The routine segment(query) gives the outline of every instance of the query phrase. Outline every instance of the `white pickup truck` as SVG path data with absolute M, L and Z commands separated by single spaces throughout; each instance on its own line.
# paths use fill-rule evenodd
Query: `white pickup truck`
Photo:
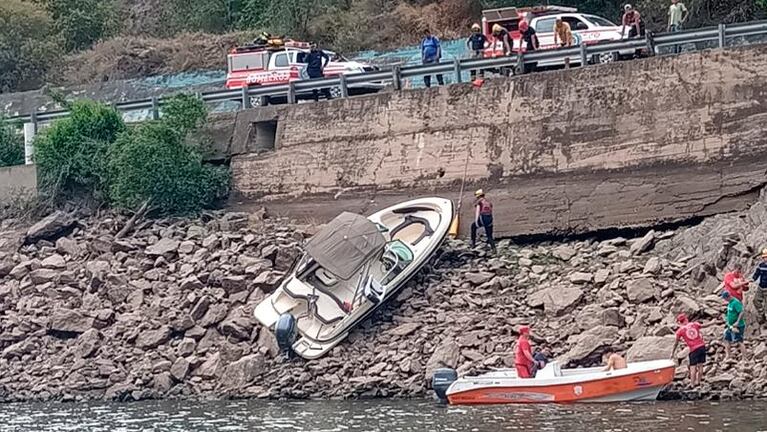
M 485 57 L 493 57 L 503 54 L 502 43 L 492 37 L 492 26 L 498 24 L 506 29 L 513 41 L 513 51 L 524 50 L 519 29 L 519 24 L 523 19 L 535 30 L 540 44 L 540 50 L 556 49 L 561 47 L 554 44 L 554 25 L 557 18 L 561 17 L 563 21 L 569 24 L 575 40 L 574 46 L 581 44 L 590 45 L 608 41 L 617 41 L 625 38 L 621 33 L 621 27 L 607 19 L 596 15 L 579 13 L 576 8 L 557 6 L 534 6 L 536 7 L 491 9 L 483 11 L 482 23 L 485 32 L 491 42 L 490 46 L 485 52 Z M 606 63 L 616 61 L 623 58 L 636 56 L 635 50 L 625 50 L 592 55 L 588 60 L 592 63 Z M 537 67 L 555 67 L 565 65 L 564 60 L 551 60 L 543 62 L 539 62 Z M 580 56 L 570 58 L 570 65 L 580 65 Z

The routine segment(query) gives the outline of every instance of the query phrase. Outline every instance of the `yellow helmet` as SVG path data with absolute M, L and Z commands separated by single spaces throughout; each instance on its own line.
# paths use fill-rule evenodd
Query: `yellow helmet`
M 477 23 L 473 23 L 471 27 L 472 31 L 479 31 L 481 30 L 481 26 Z
M 492 33 L 495 34 L 499 34 L 502 30 L 503 29 L 501 25 L 497 24 L 494 24 L 492 28 Z
M 483 189 L 479 189 L 474 192 L 475 197 L 480 197 L 485 195 Z

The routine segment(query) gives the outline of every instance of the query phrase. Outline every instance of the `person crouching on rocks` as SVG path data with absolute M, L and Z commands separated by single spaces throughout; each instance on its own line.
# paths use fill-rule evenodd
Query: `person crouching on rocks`
M 697 322 L 690 322 L 686 314 L 682 313 L 677 316 L 677 322 L 680 326 L 676 333 L 676 339 L 672 350 L 671 359 L 675 360 L 675 353 L 680 339 L 684 340 L 689 350 L 689 361 L 690 383 L 691 387 L 694 388 L 700 385 L 703 373 L 703 369 L 706 359 L 706 346 L 700 331 L 702 325 Z
M 529 326 L 522 326 L 518 329 L 519 337 L 515 349 L 515 366 L 518 378 L 533 378 L 533 366 L 535 363 L 529 339 L 530 330 Z
M 476 245 L 477 228 L 481 227 L 485 228 L 486 240 L 494 253 L 496 248 L 493 236 L 493 205 L 486 197 L 484 192 L 482 189 L 478 189 L 475 193 L 476 200 L 474 205 L 475 211 L 475 216 L 474 221 L 471 226 L 471 246 L 473 249 Z
M 742 303 L 734 297 L 727 291 L 723 291 L 719 296 L 727 302 L 727 309 L 725 318 L 726 322 L 724 335 L 725 347 L 725 361 L 731 361 L 731 345 L 735 345 L 740 353 L 741 358 L 745 358 L 744 337 L 746 324 L 744 318 L 744 308 Z

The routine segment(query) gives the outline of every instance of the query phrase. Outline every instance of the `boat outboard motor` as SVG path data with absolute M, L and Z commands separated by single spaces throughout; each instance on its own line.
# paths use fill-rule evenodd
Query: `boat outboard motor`
M 448 399 L 446 393 L 451 384 L 458 379 L 457 373 L 454 369 L 446 368 L 440 368 L 434 372 L 432 380 L 432 387 L 440 402 L 447 403 Z
M 289 313 L 285 313 L 280 315 L 275 325 L 274 333 L 279 348 L 281 352 L 286 353 L 290 356 L 292 346 L 296 339 L 297 327 L 297 323 L 295 317 Z

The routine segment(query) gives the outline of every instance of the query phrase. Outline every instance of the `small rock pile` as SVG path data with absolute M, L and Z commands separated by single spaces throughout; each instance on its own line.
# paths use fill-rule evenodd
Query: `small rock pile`
M 470 249 L 464 241 L 448 241 L 427 266 L 408 283 L 392 301 L 354 331 L 325 357 L 314 361 L 288 360 L 280 355 L 271 332 L 261 328 L 253 317 L 253 308 L 279 285 L 314 228 L 259 214 L 211 213 L 196 219 L 166 219 L 140 222 L 127 238 L 115 238 L 128 219 L 115 214 L 84 217 L 56 213 L 24 231 L 8 222 L 0 223 L 0 401 L 15 401 L 229 397 L 292 398 L 367 397 L 412 397 L 428 395 L 431 373 L 438 367 L 454 367 L 463 375 L 513 365 L 513 348 L 518 324 L 532 324 L 535 345 L 548 347 L 560 361 L 573 367 L 598 364 L 607 346 L 626 351 L 630 361 L 668 357 L 673 344 L 674 316 L 681 311 L 703 322 L 711 359 L 706 367 L 707 382 L 699 392 L 685 396 L 705 398 L 752 398 L 767 392 L 767 368 L 762 365 L 767 349 L 756 324 L 750 327 L 749 362 L 723 366 L 720 339 L 724 306 L 714 291 L 726 267 L 736 261 L 749 266 L 760 239 L 747 236 L 767 219 L 763 201 L 750 210 L 745 226 L 742 215 L 717 216 L 695 227 L 629 239 L 619 238 L 521 246 L 501 240 L 497 255 Z M 686 367 L 681 365 L 677 377 L 685 376 Z M 686 350 L 679 350 L 678 359 L 685 359 Z

